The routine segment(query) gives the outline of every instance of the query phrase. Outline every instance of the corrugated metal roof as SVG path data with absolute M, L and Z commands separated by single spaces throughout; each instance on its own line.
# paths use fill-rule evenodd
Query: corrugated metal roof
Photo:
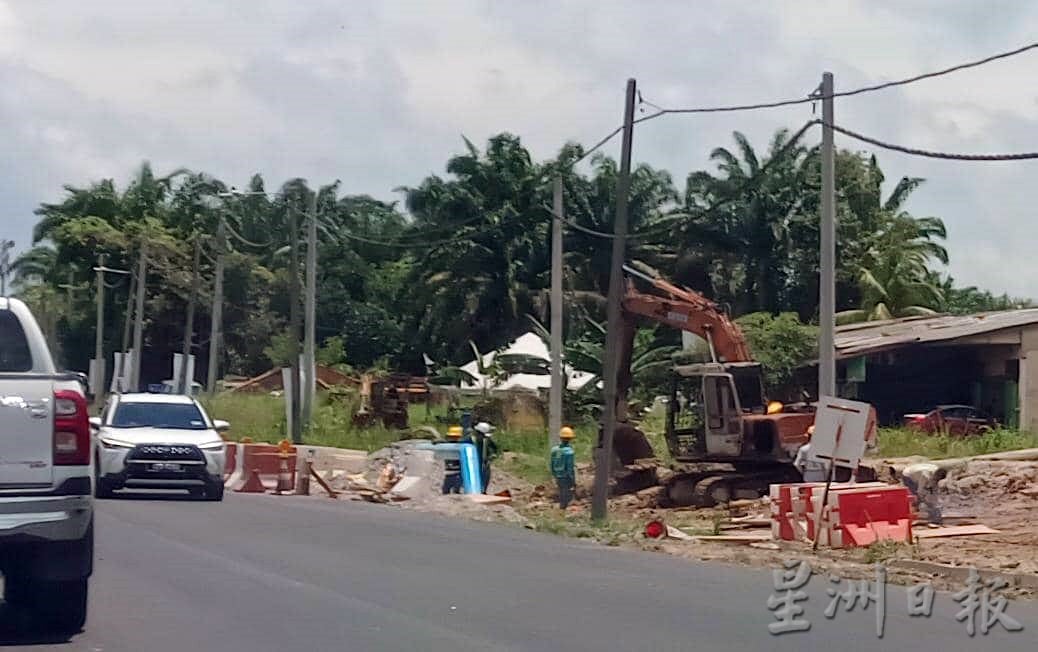
M 927 317 L 913 317 L 875 322 L 867 322 L 838 326 L 835 335 L 836 357 L 843 358 L 873 353 L 906 345 L 945 341 L 1038 324 L 1038 309 L 1022 309 L 960 316 L 946 315 Z

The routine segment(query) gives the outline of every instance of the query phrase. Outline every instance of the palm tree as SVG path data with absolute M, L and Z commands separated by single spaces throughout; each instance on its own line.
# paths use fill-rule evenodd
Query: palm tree
M 754 310 L 775 311 L 788 275 L 789 228 L 802 209 L 804 169 L 809 150 L 792 139 L 788 130 L 782 129 L 773 136 L 767 157 L 762 160 L 744 134 L 734 131 L 735 152 L 723 147 L 714 149 L 710 157 L 716 164 L 719 176 L 701 170 L 688 176 L 684 210 L 689 216 L 681 231 L 686 252 L 678 262 L 697 270 L 700 277 L 711 275 L 720 299 L 733 299 L 739 312 Z M 719 274 L 714 261 L 722 261 L 723 272 Z
M 416 188 L 406 188 L 406 206 L 414 218 L 414 232 L 440 234 L 440 241 L 411 241 L 419 246 L 409 285 L 417 339 L 437 356 L 455 360 L 464 355 L 465 344 L 470 338 L 483 348 L 497 348 L 517 335 L 521 316 L 531 309 L 534 294 L 546 285 L 548 226 L 543 207 L 547 196 L 542 171 L 516 137 L 505 133 L 491 138 L 484 153 L 466 140 L 467 152 L 448 161 L 447 170 L 455 178 L 446 180 L 432 175 Z
M 841 312 L 836 316 L 840 323 L 891 319 L 899 317 L 933 315 L 944 304 L 944 294 L 929 268 L 933 258 L 946 264 L 948 260 L 946 249 L 932 239 L 944 236 L 944 224 L 935 218 L 913 218 L 903 213 L 890 218 L 887 228 L 877 236 L 868 254 L 869 262 L 859 268 L 859 286 L 863 300 L 859 309 Z

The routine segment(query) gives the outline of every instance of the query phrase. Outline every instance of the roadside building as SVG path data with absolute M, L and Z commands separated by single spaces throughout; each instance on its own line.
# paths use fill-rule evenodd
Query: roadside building
M 964 404 L 976 407 L 1008 426 L 1038 431 L 1038 308 L 959 316 L 916 317 L 839 326 L 836 331 L 837 369 L 839 392 L 842 396 L 867 401 L 876 406 L 881 422 L 887 424 L 898 423 L 905 413 L 925 411 L 942 404 Z

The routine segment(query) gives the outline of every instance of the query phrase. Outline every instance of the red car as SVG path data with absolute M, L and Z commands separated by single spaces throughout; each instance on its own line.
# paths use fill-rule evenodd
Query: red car
M 929 433 L 946 433 L 959 436 L 979 434 L 992 429 L 998 425 L 996 421 L 972 406 L 964 405 L 942 405 L 927 413 L 914 413 L 904 415 L 904 427 Z

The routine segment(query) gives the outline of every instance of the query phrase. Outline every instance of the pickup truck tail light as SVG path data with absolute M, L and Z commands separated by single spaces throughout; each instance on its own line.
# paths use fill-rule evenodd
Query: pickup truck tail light
M 53 460 L 55 466 L 79 466 L 88 465 L 90 460 L 90 432 L 88 410 L 86 400 L 80 393 L 70 390 L 57 390 L 54 394 L 54 407 Z

